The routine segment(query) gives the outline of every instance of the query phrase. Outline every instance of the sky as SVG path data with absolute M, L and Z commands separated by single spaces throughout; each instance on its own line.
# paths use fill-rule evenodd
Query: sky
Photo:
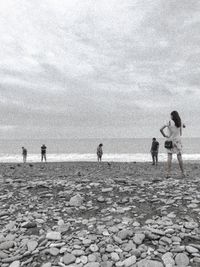
M 0 138 L 16 139 L 25 138 L 30 139 L 53 138 L 109 138 L 160 137 L 159 128 L 169 120 L 171 110 L 177 110 L 186 125 L 185 137 L 200 136 L 200 0 L 194 0 L 64 0 L 1 0 L 0 6 Z

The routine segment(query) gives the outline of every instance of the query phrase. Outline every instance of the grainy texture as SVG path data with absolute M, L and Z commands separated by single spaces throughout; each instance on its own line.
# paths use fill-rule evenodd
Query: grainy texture
M 166 266 L 180 262 L 184 266 L 199 266 L 200 258 L 200 233 L 199 229 L 200 205 L 200 166 L 195 163 L 186 163 L 186 170 L 189 175 L 182 180 L 177 164 L 173 165 L 172 178 L 165 180 L 165 164 L 160 164 L 156 167 L 146 163 L 79 163 L 18 164 L 1 164 L 0 191 L 0 262 L 2 267 L 9 266 L 12 261 L 14 266 L 18 266 L 19 262 L 23 266 L 39 267 L 43 263 L 47 264 L 43 266 L 78 266 Z

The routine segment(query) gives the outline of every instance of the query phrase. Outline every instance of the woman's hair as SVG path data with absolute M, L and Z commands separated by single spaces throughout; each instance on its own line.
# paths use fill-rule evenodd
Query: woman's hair
M 99 145 L 100 147 L 104 145 L 102 144 L 101 142 Z
M 181 127 L 181 119 L 178 112 L 176 111 L 172 111 L 174 112 L 171 112 L 172 119 L 174 122 L 177 128 Z

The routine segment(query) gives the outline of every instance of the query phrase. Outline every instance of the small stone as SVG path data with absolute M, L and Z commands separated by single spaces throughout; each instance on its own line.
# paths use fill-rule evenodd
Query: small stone
M 36 241 L 28 241 L 27 246 L 29 252 L 33 252 L 37 247 L 38 246 L 38 242 Z
M 83 264 L 85 264 L 89 261 L 88 260 L 87 256 L 82 256 L 81 255 L 80 260 Z
M 81 256 L 85 254 L 83 250 L 80 250 L 76 249 L 78 250 L 74 250 L 71 252 L 74 256 L 78 257 Z
M 91 246 L 90 244 L 90 250 L 93 252 L 97 252 L 99 249 L 97 245 L 96 244 L 92 244 Z
M 89 246 L 92 242 L 92 240 L 88 239 L 83 239 L 82 243 L 86 246 Z
M 119 261 L 120 259 L 119 255 L 115 252 L 112 252 L 111 255 L 111 260 L 113 260 L 115 262 Z
M 193 260 L 195 263 L 199 263 L 200 265 L 200 257 L 194 257 Z
M 139 261 L 137 267 L 163 267 L 163 264 L 162 263 L 158 261 L 149 260 L 143 259 L 145 260 L 141 260 L 140 263 Z
M 63 260 L 64 264 L 68 265 L 74 263 L 76 261 L 76 257 L 74 255 L 67 253 L 66 253 L 63 258 Z
M 70 199 L 69 203 L 70 205 L 71 206 L 78 207 L 82 205 L 83 201 L 83 198 L 78 194 L 74 196 Z
M 106 248 L 106 252 L 110 252 L 108 253 L 114 252 L 114 246 L 112 244 L 108 244 Z
M 145 235 L 143 234 L 137 233 L 139 234 L 135 234 L 135 236 L 133 238 L 134 243 L 138 245 L 142 244 L 144 239 L 145 239 Z
M 91 254 L 89 255 L 88 256 L 88 261 L 91 262 L 95 262 L 97 260 L 95 254 Z
M 109 187 L 111 188 L 102 188 L 102 192 L 105 193 L 113 191 L 113 188 Z
M 0 251 L 0 259 L 3 259 L 8 258 L 8 254 L 7 254 L 2 251 Z
M 186 229 L 194 229 L 198 227 L 198 224 L 195 222 L 185 222 L 184 226 L 185 226 Z
M 57 256 L 60 252 L 60 250 L 59 249 L 55 247 L 51 247 L 49 251 L 49 253 L 53 256 Z
M 17 260 L 17 261 L 12 262 L 9 267 L 20 267 L 20 261 Z
M 118 233 L 118 237 L 122 240 L 124 240 L 128 238 L 131 234 L 132 233 L 128 230 L 122 229 L 124 230 L 119 231 Z
M 100 267 L 100 264 L 97 262 L 90 262 L 85 265 L 83 266 L 86 267 Z
M 113 267 L 113 262 L 109 261 L 105 261 L 107 262 L 102 262 L 100 266 L 103 267 Z
M 97 201 L 100 202 L 105 202 L 105 198 L 101 196 L 99 197 L 98 197 Z
M 46 238 L 49 240 L 55 240 L 56 241 L 57 240 L 61 240 L 61 236 L 60 232 L 49 232 L 48 234 L 47 232 Z
M 25 222 L 21 224 L 21 227 L 29 229 L 29 228 L 33 228 L 37 227 L 37 223 L 35 222 Z
M 176 255 L 175 260 L 176 265 L 182 267 L 188 266 L 189 262 L 189 259 L 187 255 L 183 253 L 180 253 Z
M 14 246 L 14 242 L 12 241 L 6 241 L 0 244 L 0 250 L 8 250 L 8 249 L 13 247 Z
M 113 239 L 117 244 L 122 244 L 123 242 L 121 238 L 117 236 L 116 237 L 114 234 Z
M 186 252 L 187 250 L 190 254 L 194 253 L 198 253 L 199 251 L 199 250 L 191 246 L 186 246 Z
M 41 267 L 51 267 L 52 266 L 51 263 L 44 263 L 44 265 L 43 263 Z
M 161 238 L 160 241 L 166 243 L 168 245 L 170 245 L 172 242 L 173 241 L 169 238 L 165 236 Z
M 136 263 L 136 257 L 134 256 L 132 256 L 128 258 L 123 261 L 124 267 L 128 267 L 131 266 Z
M 162 260 L 166 267 L 167 266 L 174 266 L 175 264 L 175 262 L 173 258 L 173 254 L 169 252 L 165 253 L 162 257 Z

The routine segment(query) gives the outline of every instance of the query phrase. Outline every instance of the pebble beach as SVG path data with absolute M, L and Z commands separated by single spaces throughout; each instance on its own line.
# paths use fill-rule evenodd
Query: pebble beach
M 34 163 L 18 164 L 10 163 L 0 164 L 0 267 L 7 267 L 96 267 L 170 267 L 177 266 L 182 267 L 187 266 L 196 267 L 200 266 L 200 166 L 196 163 L 186 163 L 185 167 L 187 174 L 186 178 L 181 178 L 178 166 L 174 162 L 172 170 L 172 178 L 165 180 L 165 164 L 161 163 L 157 166 L 153 166 L 149 163 L 121 163 L 72 162 L 68 163 Z

